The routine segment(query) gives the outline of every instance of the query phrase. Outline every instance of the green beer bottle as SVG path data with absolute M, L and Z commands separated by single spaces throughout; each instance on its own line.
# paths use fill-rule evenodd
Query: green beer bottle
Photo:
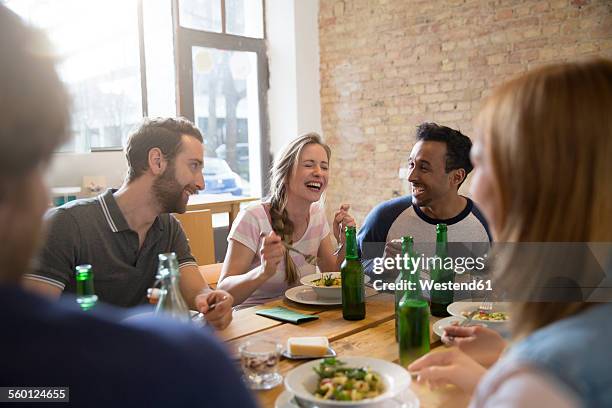
M 86 311 L 91 309 L 96 305 L 98 298 L 94 291 L 93 273 L 92 266 L 88 264 L 76 266 L 76 290 L 77 296 L 76 300 L 82 310 Z
M 410 275 L 413 267 L 412 260 L 414 256 L 414 241 L 412 236 L 404 236 L 402 239 L 402 266 L 395 281 L 395 335 L 396 343 L 398 340 L 398 312 L 399 304 L 407 290 L 407 285 L 410 280 Z M 408 265 L 403 264 L 406 257 L 408 260 Z
M 407 367 L 411 363 L 418 358 L 426 354 L 430 350 L 429 319 L 430 315 L 427 301 L 422 297 L 420 285 L 419 281 L 420 277 L 420 272 L 416 268 L 410 276 L 408 280 L 411 284 L 404 294 L 399 303 L 396 317 L 397 321 L 398 336 L 400 363 L 403 367 Z
M 447 224 L 436 224 L 436 262 L 431 273 L 431 278 L 434 283 L 448 284 L 454 282 L 454 270 L 444 268 L 445 261 L 448 256 Z M 432 288 L 430 296 L 431 304 L 431 314 L 438 317 L 444 317 L 448 316 L 447 307 L 453 300 L 453 290 L 436 290 Z
M 345 230 L 346 238 L 346 255 L 341 267 L 342 306 L 344 320 L 360 320 L 365 318 L 365 297 L 364 274 L 357 250 L 356 231 L 356 227 L 347 226 Z

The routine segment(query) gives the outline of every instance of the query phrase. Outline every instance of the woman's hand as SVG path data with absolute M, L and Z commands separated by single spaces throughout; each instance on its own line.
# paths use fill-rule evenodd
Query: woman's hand
M 333 227 L 333 231 L 334 235 L 339 242 L 344 243 L 345 240 L 344 227 L 349 226 L 356 226 L 354 219 L 348 212 L 350 208 L 350 204 L 342 204 L 339 210 L 335 212 L 334 216 Z
M 260 250 L 260 256 L 262 269 L 264 276 L 270 277 L 274 275 L 279 264 L 283 258 L 285 253 L 285 249 L 282 243 L 281 237 L 272 230 L 268 235 L 264 236 L 262 246 Z
M 460 350 L 454 348 L 446 351 L 437 351 L 431 352 L 420 358 L 408 366 L 408 370 L 412 373 L 417 375 L 417 383 L 428 383 L 432 389 L 447 384 L 454 384 L 470 394 L 473 392 L 483 375 L 486 373 L 486 369 Z
M 444 334 L 441 339 L 444 344 L 451 346 L 455 346 L 462 351 L 467 354 L 477 362 L 485 367 L 489 367 L 496 362 L 508 344 L 497 331 L 477 325 L 465 327 L 454 325 L 444 328 Z

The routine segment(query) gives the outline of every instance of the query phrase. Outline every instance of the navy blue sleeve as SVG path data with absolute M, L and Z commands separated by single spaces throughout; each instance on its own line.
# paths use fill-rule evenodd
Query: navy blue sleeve
M 476 205 L 475 202 L 472 207 L 472 212 L 476 218 L 480 221 L 487 234 L 490 243 L 494 242 L 490 233 L 488 223 L 486 219 L 479 209 Z
M 413 204 L 411 196 L 403 196 L 382 203 L 376 206 L 367 216 L 357 236 L 357 243 L 361 258 L 369 259 L 383 255 L 384 247 L 389 229 L 398 216 Z

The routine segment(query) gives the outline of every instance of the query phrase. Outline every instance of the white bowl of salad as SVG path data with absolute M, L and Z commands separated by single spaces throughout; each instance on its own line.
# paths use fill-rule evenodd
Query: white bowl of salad
M 480 310 L 479 307 L 482 303 L 478 302 L 459 301 L 452 303 L 447 307 L 447 311 L 453 316 L 456 316 L 460 318 L 468 318 L 473 312 L 472 320 L 474 324 L 484 323 L 493 328 L 504 325 L 509 322 L 511 318 L 510 309 L 510 303 L 506 302 L 492 302 L 492 308 L 489 310 Z
M 399 365 L 383 360 L 365 357 L 337 357 L 317 360 L 303 364 L 289 372 L 286 376 L 284 382 L 286 388 L 303 406 L 317 406 L 322 408 L 345 407 L 351 407 L 370 408 L 384 406 L 384 402 L 394 398 L 409 387 L 411 380 L 410 374 Z
M 311 287 L 320 299 L 341 299 L 342 294 L 341 289 L 341 272 L 324 272 L 322 273 L 318 273 L 305 276 L 300 279 L 300 282 L 304 285 Z M 369 276 L 364 275 L 364 283 L 368 283 L 370 279 Z

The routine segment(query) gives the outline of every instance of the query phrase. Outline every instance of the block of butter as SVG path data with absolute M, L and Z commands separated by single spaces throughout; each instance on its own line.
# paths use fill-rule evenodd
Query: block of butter
M 328 354 L 329 342 L 326 337 L 292 337 L 287 340 L 287 348 L 292 356 L 324 356 Z

